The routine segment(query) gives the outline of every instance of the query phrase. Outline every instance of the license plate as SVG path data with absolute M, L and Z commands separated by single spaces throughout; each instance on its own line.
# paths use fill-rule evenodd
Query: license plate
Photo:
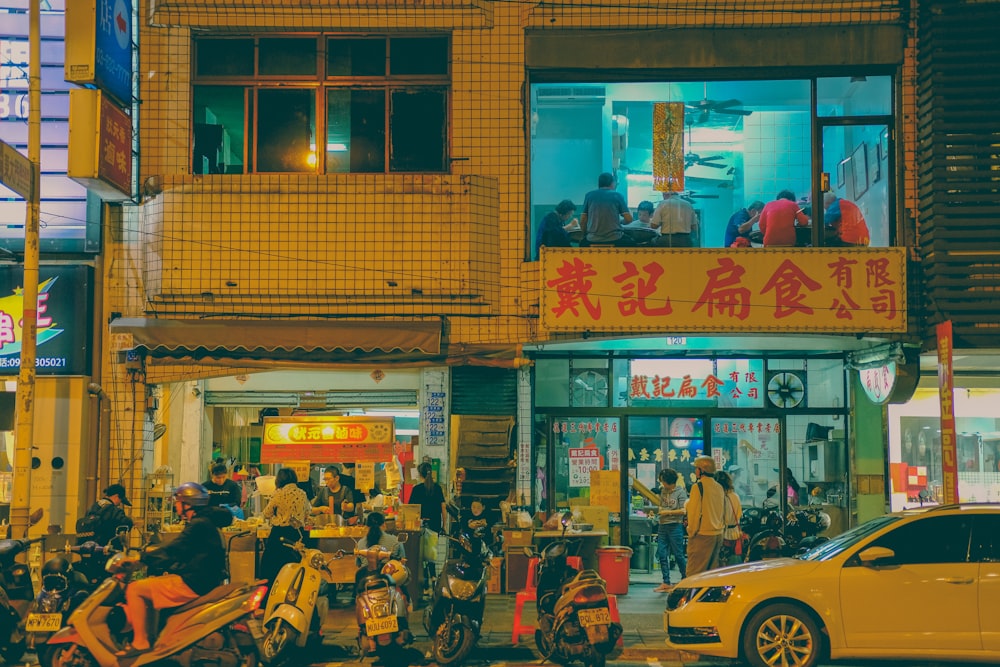
M 386 616 L 388 617 L 373 618 L 365 621 L 367 636 L 375 636 L 390 633 L 398 632 L 398 620 L 396 616 Z
M 56 632 L 62 628 L 62 613 L 29 613 L 26 620 L 25 629 L 28 632 Z
M 578 618 L 579 622 L 582 627 L 590 627 L 598 625 L 605 625 L 611 623 L 610 613 L 609 608 L 598 608 L 594 609 L 584 609 L 578 611 Z

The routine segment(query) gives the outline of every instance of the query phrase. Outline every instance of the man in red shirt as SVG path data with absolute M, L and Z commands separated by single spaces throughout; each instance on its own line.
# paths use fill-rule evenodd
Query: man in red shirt
M 833 246 L 870 246 L 870 232 L 863 215 L 858 206 L 852 202 L 838 197 L 832 192 L 825 192 L 824 197 L 824 223 L 828 232 L 826 245 Z
M 798 204 L 794 193 L 789 190 L 782 190 L 775 200 L 767 203 L 761 212 L 758 225 L 763 237 L 763 247 L 791 247 L 796 245 L 796 226 L 808 226 L 810 221 Z

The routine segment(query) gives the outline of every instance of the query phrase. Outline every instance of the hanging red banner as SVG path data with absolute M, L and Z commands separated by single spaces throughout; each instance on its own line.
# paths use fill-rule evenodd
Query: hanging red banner
M 958 479 L 956 429 L 953 398 L 954 394 L 952 361 L 953 351 L 952 321 L 938 323 L 936 328 L 938 363 L 938 373 L 940 408 L 940 436 L 942 451 L 943 494 L 943 504 L 953 504 L 958 502 Z
M 334 462 L 339 463 L 365 461 L 387 462 L 392 459 L 395 437 L 393 417 L 300 416 L 296 417 L 265 417 L 260 459 L 264 463 L 280 463 L 292 460 L 304 460 L 327 463 Z

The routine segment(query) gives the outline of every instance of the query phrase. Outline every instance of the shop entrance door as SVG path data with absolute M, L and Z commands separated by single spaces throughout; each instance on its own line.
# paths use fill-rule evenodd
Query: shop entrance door
M 651 490 L 657 487 L 659 472 L 665 468 L 672 468 L 678 472 L 687 489 L 694 481 L 693 458 L 707 452 L 704 431 L 705 418 L 701 416 L 633 416 L 628 418 L 628 436 L 626 449 L 623 453 L 629 476 L 626 486 L 630 491 L 629 520 L 623 522 L 623 544 L 637 547 L 639 543 L 645 541 L 652 552 L 652 537 L 657 531 L 657 505 L 638 492 L 632 482 L 634 478 Z
M 710 424 L 712 448 L 712 454 L 719 468 L 729 473 L 733 479 L 734 487 L 743 508 L 769 506 L 780 507 L 782 502 L 799 502 L 794 490 L 787 490 L 786 494 L 777 493 L 782 476 L 782 470 L 790 466 L 785 450 L 783 434 L 784 421 L 776 418 L 722 417 L 713 417 Z M 789 488 L 795 484 L 789 479 L 784 481 Z M 781 506 L 783 515 L 787 508 Z

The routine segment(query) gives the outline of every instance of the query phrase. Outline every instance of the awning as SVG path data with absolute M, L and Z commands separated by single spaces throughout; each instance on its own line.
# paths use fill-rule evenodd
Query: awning
M 110 333 L 128 333 L 133 335 L 136 348 L 144 350 L 149 357 L 189 361 L 214 360 L 280 360 L 322 362 L 362 361 L 371 357 L 384 358 L 408 358 L 435 357 L 441 354 L 442 324 L 440 320 L 406 321 L 358 320 L 268 320 L 120 318 L 110 322 Z

